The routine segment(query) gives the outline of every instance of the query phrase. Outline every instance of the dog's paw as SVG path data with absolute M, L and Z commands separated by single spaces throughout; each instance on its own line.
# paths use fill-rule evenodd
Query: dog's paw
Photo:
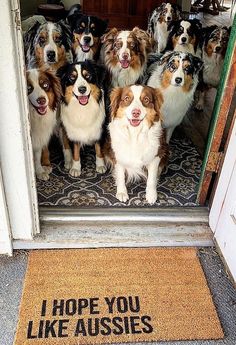
M 69 174 L 73 177 L 79 177 L 81 174 L 81 169 L 73 168 L 73 167 L 69 170 Z
M 45 181 L 49 180 L 49 173 L 45 171 L 40 172 L 36 173 L 37 178 L 40 180 Z
M 64 162 L 64 167 L 66 170 L 70 170 L 72 167 L 72 160 L 68 160 Z
M 129 201 L 129 199 L 128 195 L 126 191 L 122 191 L 124 192 L 117 192 L 116 197 L 119 201 L 124 202 L 126 202 L 128 199 Z
M 204 106 L 203 102 L 197 102 L 194 107 L 197 111 L 203 111 Z
M 49 175 L 52 171 L 52 166 L 50 165 L 48 166 L 43 166 L 44 171 L 48 173 Z
M 106 171 L 106 166 L 104 165 L 99 165 L 101 166 L 96 166 L 96 172 L 100 173 L 101 174 L 105 173 Z
M 146 200 L 149 204 L 153 205 L 156 201 L 157 197 L 157 191 L 154 189 L 146 189 Z

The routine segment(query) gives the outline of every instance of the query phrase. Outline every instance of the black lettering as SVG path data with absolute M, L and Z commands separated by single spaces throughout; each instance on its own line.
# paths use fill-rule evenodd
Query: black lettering
M 33 321 L 31 321 L 33 320 L 29 321 L 27 331 L 27 339 L 33 339 L 37 338 L 37 335 L 33 335 L 32 333 L 33 327 Z
M 68 299 L 66 302 L 65 311 L 66 315 L 74 315 L 76 312 L 76 300 L 74 299 Z
M 152 322 L 151 321 L 151 317 L 146 315 L 145 315 L 141 317 L 141 321 L 146 327 L 147 328 L 142 328 L 143 332 L 146 333 L 151 333 L 153 332 L 153 328 L 151 324 L 146 321 Z
M 98 314 L 100 313 L 99 310 L 94 310 L 97 306 L 98 308 L 98 303 L 95 302 L 99 300 L 99 298 L 91 298 L 90 301 L 90 314 Z
M 128 297 L 129 301 L 129 307 L 131 312 L 140 312 L 140 306 L 139 297 L 137 296 L 131 297 L 133 296 L 130 296 Z M 135 303 L 133 303 L 133 299 L 135 299 Z
M 58 300 L 54 300 L 53 303 L 52 315 L 55 316 L 59 315 L 62 316 L 64 311 L 64 301 L 63 299 L 59 301 Z M 57 312 L 59 309 L 59 314 L 57 314 Z
M 54 321 L 48 320 L 46 320 L 45 325 L 45 338 L 49 338 L 51 335 L 51 337 L 55 337 L 57 336 L 54 328 L 55 324 L 59 321 L 57 320 L 52 320 Z
M 131 333 L 134 334 L 138 334 L 142 333 L 142 331 L 138 329 L 136 329 L 136 326 L 139 326 L 139 322 L 135 322 L 140 320 L 140 317 L 138 316 L 131 316 L 130 319 L 131 329 Z
M 78 302 L 78 314 L 81 315 L 82 315 L 83 311 L 81 310 L 83 309 L 87 307 L 88 307 L 88 300 L 86 299 L 79 299 Z
M 101 329 L 100 333 L 102 334 L 100 335 L 110 335 L 111 333 L 111 326 L 110 328 L 109 324 L 111 321 L 111 319 L 107 317 L 102 317 L 100 323 L 101 321 L 101 326 L 105 329 Z
M 114 317 L 112 320 L 114 326 L 118 328 L 113 328 L 113 330 L 112 330 L 115 335 L 119 335 L 123 333 L 124 331 L 124 330 L 121 324 L 119 323 L 123 323 L 123 321 L 121 317 Z
M 115 299 L 115 297 L 112 297 L 110 301 L 108 297 L 105 297 L 105 300 L 107 304 L 109 309 L 109 313 L 113 313 L 113 306 Z
M 63 325 L 66 323 L 68 324 L 69 323 L 69 319 L 61 319 L 60 321 L 59 319 L 58 333 L 58 337 L 68 337 L 68 334 L 63 333 L 63 331 L 68 329 L 68 325 Z
M 45 316 L 46 314 L 46 308 L 47 300 L 43 300 L 42 305 L 41 312 L 41 316 Z
M 44 320 L 40 320 L 39 325 L 38 338 L 43 338 L 44 326 Z
M 122 313 L 126 313 L 128 310 L 128 303 L 126 297 L 120 296 L 122 297 L 118 297 L 117 300 L 117 308 L 118 312 Z
M 92 318 L 88 318 L 88 335 L 93 336 L 97 336 L 99 333 L 99 321 L 101 321 L 97 318 L 93 319 Z M 93 320 L 94 322 L 94 328 L 93 325 Z
M 84 335 L 82 336 L 87 336 L 86 329 L 84 324 L 84 320 L 82 319 L 78 319 L 76 327 L 75 334 L 73 335 L 78 336 L 80 334 Z
M 125 331 L 126 334 L 130 334 L 129 325 L 129 318 L 128 317 L 124 317 L 124 321 Z

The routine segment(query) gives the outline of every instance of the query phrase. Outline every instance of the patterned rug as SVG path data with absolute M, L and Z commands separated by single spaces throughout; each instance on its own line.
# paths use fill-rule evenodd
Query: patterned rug
M 150 206 L 145 200 L 145 192 L 146 182 L 142 181 L 128 185 L 129 202 L 125 203 L 120 202 L 115 198 L 116 189 L 113 177 L 111 173 L 99 174 L 95 172 L 95 152 L 93 147 L 85 147 L 81 154 L 82 173 L 79 178 L 71 177 L 64 168 L 62 152 L 60 144 L 54 139 L 50 147 L 51 159 L 53 170 L 48 181 L 37 181 L 37 185 L 39 205 L 44 206 L 53 206 L 57 205 L 62 206 L 85 207 L 108 207 L 112 206 L 119 207 L 133 207 Z M 196 149 L 189 139 L 175 134 L 170 143 L 170 156 L 167 168 L 163 171 L 157 188 L 158 196 L 156 203 L 150 207 L 163 206 L 192 206 L 196 205 L 197 187 L 200 175 L 202 161 Z

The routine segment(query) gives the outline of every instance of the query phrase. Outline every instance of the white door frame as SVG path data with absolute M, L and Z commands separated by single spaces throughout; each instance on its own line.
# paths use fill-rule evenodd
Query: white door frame
M 12 255 L 12 248 L 11 233 L 10 224 L 7 206 L 6 204 L 4 188 L 3 181 L 2 182 L 1 166 L 0 169 L 0 254 L 5 254 Z
M 0 57 L 0 75 L 1 79 L 0 90 L 0 156 L 2 175 L 12 234 L 13 239 L 32 239 L 34 234 L 39 233 L 39 221 L 36 189 L 30 133 L 28 103 L 26 93 L 25 71 L 23 53 L 23 45 L 21 33 L 20 16 L 20 10 L 18 0 L 0 0 L 0 14 L 1 18 L 0 23 L 1 40 Z

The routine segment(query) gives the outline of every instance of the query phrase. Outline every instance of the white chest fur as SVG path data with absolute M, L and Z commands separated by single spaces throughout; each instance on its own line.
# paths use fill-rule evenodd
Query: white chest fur
M 47 145 L 49 142 L 51 136 L 56 125 L 56 111 L 48 110 L 48 112 L 44 115 L 39 115 L 32 105 L 31 104 L 29 105 L 30 111 L 31 135 L 32 137 L 32 145 L 34 150 L 38 150 L 42 149 L 42 147 Z
M 83 52 L 80 46 L 77 46 L 76 50 L 75 51 L 76 58 L 76 62 L 81 61 L 89 60 L 93 60 L 94 56 L 93 56 L 94 54 L 91 48 L 88 52 Z
M 158 53 L 162 52 L 166 47 L 167 43 L 168 35 L 169 32 L 167 30 L 167 23 L 165 22 L 159 23 L 161 22 L 157 22 L 156 25 L 154 36 L 155 41 L 159 42 L 158 43 Z
M 212 56 L 210 58 L 203 50 L 203 60 L 204 64 L 203 75 L 203 79 L 205 83 L 210 85 L 214 87 L 217 87 L 219 83 L 220 79 L 221 72 L 223 64 L 223 60 L 221 56 L 220 55 L 212 54 Z
M 145 66 L 137 67 L 134 70 L 132 67 L 128 67 L 127 69 L 120 68 L 118 64 L 115 68 L 113 67 L 111 71 L 112 75 L 112 86 L 115 87 L 123 87 L 131 85 L 136 83 L 139 78 L 143 73 Z
M 149 128 L 147 123 L 145 119 L 143 121 L 138 127 L 133 127 L 129 124 L 127 119 L 125 117 L 116 119 L 110 123 L 109 128 L 110 133 L 111 137 L 111 142 L 112 146 L 117 162 L 123 166 L 128 173 L 130 177 L 135 177 L 138 175 L 143 175 L 142 168 L 152 162 L 157 154 L 160 143 L 160 139 L 162 131 L 161 122 L 155 122 L 153 126 Z
M 77 141 L 82 144 L 92 144 L 96 141 L 100 139 L 102 128 L 103 123 L 105 118 L 105 114 L 104 99 L 99 103 L 91 96 L 87 105 L 83 106 L 73 97 L 68 105 L 63 104 L 61 108 L 61 119 L 66 130 L 69 139 L 73 141 Z

